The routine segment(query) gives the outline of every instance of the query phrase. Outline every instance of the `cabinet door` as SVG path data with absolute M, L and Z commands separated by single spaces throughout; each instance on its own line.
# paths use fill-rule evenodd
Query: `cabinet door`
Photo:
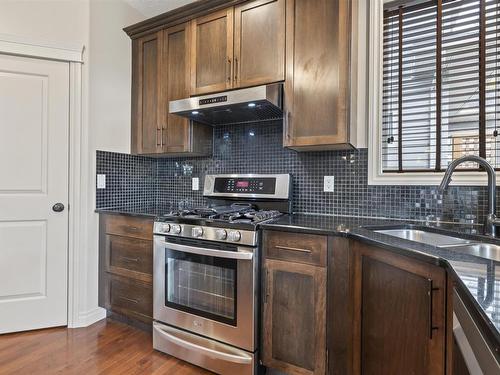
M 234 46 L 235 50 L 234 65 L 234 87 L 244 87 L 265 84 L 284 80 L 285 62 L 285 0 L 257 0 L 237 6 L 235 10 L 235 19 Z
M 132 153 L 137 154 L 153 154 L 161 152 L 161 128 L 159 118 L 159 109 L 161 66 L 161 44 L 162 34 L 159 32 L 135 40 L 133 41 L 132 50 Z
M 228 8 L 196 19 L 192 21 L 191 86 L 191 94 L 199 94 L 227 90 L 232 87 L 233 65 L 233 8 Z
M 326 268 L 316 266 L 266 259 L 264 265 L 264 274 L 265 282 L 263 316 L 263 351 L 262 356 L 264 365 L 291 374 L 325 374 L 326 363 Z
M 161 108 L 162 112 L 162 138 L 163 152 L 170 153 L 180 153 L 190 151 L 190 127 L 189 120 L 179 116 L 168 114 L 169 101 L 187 98 L 190 94 L 190 30 L 188 22 L 165 30 L 163 36 L 163 76 L 162 80 L 163 84 L 162 93 L 163 95 Z
M 442 268 L 424 263 L 356 242 L 354 242 L 354 373 L 377 375 L 394 374 L 435 374 L 443 375 L 445 371 L 446 306 L 446 274 Z
M 286 41 L 285 123 L 284 138 L 284 146 L 299 150 L 311 150 L 334 149 L 348 142 L 349 99 L 349 79 L 350 1 L 336 0 L 287 0 Z

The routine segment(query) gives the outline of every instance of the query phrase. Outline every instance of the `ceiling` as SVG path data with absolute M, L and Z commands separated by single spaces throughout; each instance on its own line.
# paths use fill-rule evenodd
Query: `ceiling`
M 125 2 L 138 11 L 146 17 L 149 18 L 179 7 L 186 4 L 193 2 L 198 0 L 125 0 Z

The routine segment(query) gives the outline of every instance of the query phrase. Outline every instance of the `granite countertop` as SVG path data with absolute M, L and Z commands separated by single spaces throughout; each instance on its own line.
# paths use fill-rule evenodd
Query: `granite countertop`
M 120 215 L 140 217 L 149 218 L 154 218 L 166 212 L 158 207 L 115 207 L 113 208 L 103 208 L 95 209 L 95 212 L 102 214 L 107 214 Z
M 500 240 L 487 237 L 477 234 L 482 232 L 481 226 L 446 223 L 426 223 L 422 222 L 365 218 L 342 216 L 323 216 L 315 215 L 296 214 L 284 216 L 261 225 L 262 228 L 288 231 L 342 236 L 352 238 L 392 251 L 446 268 L 455 280 L 460 294 L 466 303 L 471 314 L 482 331 L 490 345 L 491 349 L 500 357 L 500 262 L 472 255 L 459 252 L 450 248 L 441 248 L 374 232 L 373 229 L 386 229 L 402 227 L 421 228 L 428 231 L 451 235 L 455 235 L 481 242 L 488 242 L 500 245 Z

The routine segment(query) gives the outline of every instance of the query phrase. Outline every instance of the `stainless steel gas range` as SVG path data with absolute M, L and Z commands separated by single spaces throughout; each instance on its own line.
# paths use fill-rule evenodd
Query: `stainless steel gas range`
M 220 374 L 255 375 L 258 361 L 259 264 L 259 223 L 275 218 L 290 211 L 291 184 L 290 175 L 206 175 L 203 193 L 209 203 L 207 207 L 176 211 L 157 218 L 154 224 L 154 306 L 153 345 L 156 349 Z

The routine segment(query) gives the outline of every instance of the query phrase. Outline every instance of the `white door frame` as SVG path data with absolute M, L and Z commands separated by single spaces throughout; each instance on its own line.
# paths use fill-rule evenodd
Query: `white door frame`
M 80 304 L 82 291 L 86 290 L 83 280 L 86 280 L 87 249 L 87 224 L 86 207 L 88 168 L 88 131 L 86 126 L 82 126 L 83 122 L 82 103 L 82 70 L 84 46 L 64 46 L 10 35 L 0 34 L 0 54 L 4 54 L 44 59 L 56 60 L 69 63 L 70 78 L 69 125 L 69 187 L 68 216 L 69 220 L 68 249 L 68 328 L 74 328 L 87 325 L 105 317 L 105 310 L 101 309 L 96 310 L 91 316 L 81 312 Z

